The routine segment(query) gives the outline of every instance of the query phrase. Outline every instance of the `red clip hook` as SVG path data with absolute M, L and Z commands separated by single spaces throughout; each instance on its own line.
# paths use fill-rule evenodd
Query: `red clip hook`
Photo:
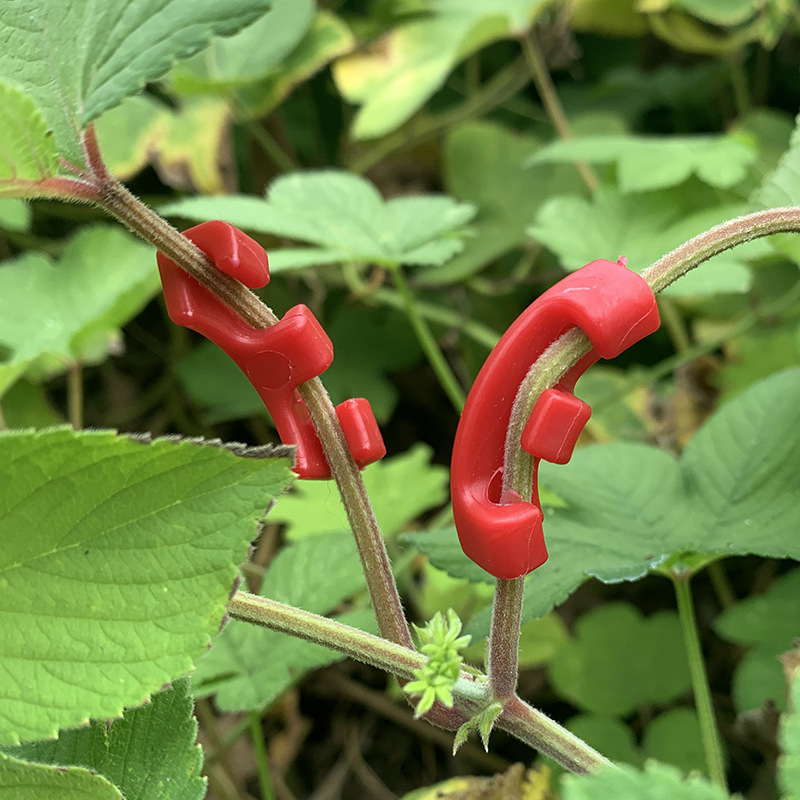
M 253 329 L 229 306 L 159 252 L 157 259 L 169 316 L 174 322 L 200 333 L 224 350 L 236 362 L 267 406 L 283 443 L 297 445 L 294 470 L 301 478 L 330 479 L 330 469 L 304 403 L 296 390 L 298 386 L 325 371 L 333 361 L 333 344 L 310 310 L 304 304 L 291 308 L 277 324 L 265 329 Z M 269 282 L 268 257 L 258 243 L 233 226 L 220 221 L 210 221 L 187 230 L 183 233 L 211 258 L 217 268 L 252 288 L 260 288 Z M 335 409 L 356 464 L 361 468 L 382 458 L 386 450 L 368 400 L 359 398 L 344 401 Z
M 599 357 L 612 358 L 660 326 L 655 297 L 646 282 L 637 274 L 614 262 L 597 260 L 571 274 L 540 296 L 508 329 L 483 366 L 469 394 L 457 429 L 452 456 L 451 491 L 455 522 L 462 548 L 468 557 L 497 578 L 509 579 L 523 576 L 547 561 L 535 472 L 541 458 L 561 465 L 569 460 L 579 436 L 591 414 L 590 407 L 572 394 L 577 380 Z M 501 497 L 505 441 L 515 395 L 530 367 L 552 342 L 574 325 L 584 330 L 594 349 L 569 370 L 555 388 L 545 391 L 538 400 L 523 432 L 521 446 L 534 457 L 533 500 L 525 503 L 516 493 Z

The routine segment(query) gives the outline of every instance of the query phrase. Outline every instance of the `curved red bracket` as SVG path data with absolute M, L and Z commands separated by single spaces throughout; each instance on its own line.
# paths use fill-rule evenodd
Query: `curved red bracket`
M 655 297 L 646 282 L 637 274 L 614 262 L 598 260 L 571 274 L 540 296 L 508 329 L 483 366 L 469 394 L 457 429 L 452 456 L 451 489 L 454 519 L 464 553 L 494 577 L 508 579 L 523 576 L 547 561 L 536 478 L 539 459 L 561 464 L 568 462 L 579 436 L 591 414 L 590 407 L 572 394 L 577 380 L 599 357 L 612 358 L 660 326 Z M 555 340 L 574 325 L 582 329 L 594 348 L 566 373 L 557 386 L 544 392 L 536 403 L 521 439 L 522 447 L 534 457 L 533 502 L 525 502 L 513 491 L 501 497 L 505 442 L 515 396 L 530 367 Z
M 278 323 L 266 329 L 254 329 L 218 297 L 159 252 L 157 258 L 168 312 L 174 322 L 198 332 L 219 346 L 233 359 L 257 391 L 270 412 L 283 443 L 297 445 L 294 470 L 302 478 L 326 479 L 331 477 L 330 469 L 304 403 L 296 388 L 325 371 L 333 361 L 333 347 L 329 338 L 310 310 L 304 304 L 291 308 Z M 250 288 L 260 288 L 269 282 L 268 256 L 260 245 L 237 228 L 221 221 L 210 221 L 183 232 L 222 270 Z M 361 468 L 382 458 L 386 451 L 381 434 L 368 401 L 362 397 L 343 402 L 335 409 L 356 464 Z

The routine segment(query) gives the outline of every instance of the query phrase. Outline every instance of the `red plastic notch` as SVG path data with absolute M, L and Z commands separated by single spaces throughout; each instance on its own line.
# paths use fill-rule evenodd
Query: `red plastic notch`
M 576 380 L 601 357 L 610 359 L 660 327 L 655 297 L 644 279 L 622 265 L 600 259 L 571 274 L 540 296 L 508 329 L 483 366 L 469 394 L 456 432 L 451 467 L 451 492 L 455 522 L 462 547 L 467 556 L 496 578 L 509 579 L 524 576 L 547 560 L 536 480 L 539 459 L 561 464 L 568 462 L 579 436 L 591 414 L 591 408 L 573 395 Z M 501 497 L 505 441 L 514 398 L 530 367 L 552 342 L 574 325 L 584 330 L 594 349 L 569 370 L 556 387 L 541 394 L 522 434 L 521 444 L 534 458 L 533 499 L 527 503 L 512 491 Z
M 333 361 L 333 344 L 310 310 L 302 304 L 291 308 L 277 324 L 265 329 L 253 329 L 229 306 L 159 252 L 157 258 L 168 312 L 174 322 L 198 332 L 216 344 L 230 356 L 248 378 L 268 408 L 282 442 L 297 445 L 294 470 L 302 479 L 330 479 L 330 468 L 297 387 L 324 372 Z M 268 257 L 259 244 L 235 227 L 221 221 L 211 221 L 187 230 L 183 233 L 209 256 L 218 268 L 251 288 L 261 288 L 269 282 Z M 386 450 L 368 400 L 360 398 L 343 402 L 336 409 L 349 447 L 360 469 L 382 458 Z

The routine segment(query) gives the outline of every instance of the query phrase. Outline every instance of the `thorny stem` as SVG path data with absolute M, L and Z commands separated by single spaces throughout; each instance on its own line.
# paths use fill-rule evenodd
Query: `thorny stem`
M 559 137 L 565 141 L 573 138 L 572 130 L 553 83 L 544 58 L 532 32 L 531 34 L 522 38 L 522 49 L 527 62 L 535 85 L 543 106 Z M 599 186 L 599 182 L 592 168 L 584 162 L 575 162 L 574 166 L 590 193 L 595 194 Z
M 488 663 L 488 677 L 495 699 L 504 702 L 514 696 L 517 687 L 518 673 L 518 659 L 522 604 L 524 593 L 524 578 L 509 579 L 498 579 L 494 593 Z
M 426 656 L 328 618 L 252 594 L 238 592 L 229 603 L 228 609 L 231 617 L 292 635 L 333 649 L 402 678 L 410 678 L 425 662 Z M 513 695 L 507 702 L 495 725 L 549 756 L 573 773 L 585 774 L 611 762 L 557 723 Z M 463 722 L 479 710 L 484 699 L 485 677 L 463 672 L 454 689 L 455 707 L 452 712 Z
M 384 543 L 360 473 L 347 445 L 332 403 L 320 380 L 316 378 L 301 386 L 298 390 L 308 409 L 342 498 L 363 564 L 368 589 L 381 634 L 388 639 L 407 648 L 413 648 L 413 642 L 404 614 Z M 85 156 L 92 173 L 91 191 L 80 198 L 98 205 L 153 245 L 229 305 L 251 326 L 258 329 L 267 327 L 278 321 L 276 315 L 242 284 L 218 270 L 206 255 L 193 243 L 136 198 L 109 174 L 102 160 L 93 127 L 89 126 L 84 136 Z M 76 199 L 67 191 L 60 196 L 64 199 Z

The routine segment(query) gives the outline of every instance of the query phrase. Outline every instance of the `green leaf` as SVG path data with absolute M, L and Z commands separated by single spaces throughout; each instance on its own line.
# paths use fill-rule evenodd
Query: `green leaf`
M 779 658 L 782 653 L 790 649 L 798 634 L 797 621 L 800 616 L 800 569 L 795 569 L 777 579 L 763 595 L 743 599 L 722 613 L 714 622 L 715 631 L 724 638 L 752 648 L 738 666 L 734 677 L 733 696 L 737 709 L 741 712 L 761 707 L 766 700 L 773 700 L 779 709 L 785 709 L 785 684 Z
M 459 199 L 473 203 L 479 211 L 472 227 L 473 236 L 466 240 L 464 251 L 445 266 L 425 273 L 423 277 L 426 284 L 439 284 L 455 282 L 476 272 L 507 251 L 524 246 L 527 239 L 526 228 L 543 202 L 554 194 L 579 189 L 579 180 L 572 166 L 543 168 L 537 171 L 534 180 L 520 168 L 524 160 L 538 143 L 536 139 L 516 134 L 496 124 L 487 122 L 469 122 L 450 130 L 445 142 L 444 155 L 445 185 L 449 192 Z
M 273 0 L 271 10 L 234 36 L 216 39 L 201 53 L 178 64 L 170 76 L 172 89 L 180 94 L 198 92 L 223 93 L 244 84 L 255 82 L 274 69 L 278 68 L 304 37 L 314 19 L 315 5 L 314 0 Z
M 254 84 L 239 89 L 235 94 L 233 100 L 238 118 L 256 118 L 265 116 L 282 102 L 295 87 L 312 76 L 335 58 L 351 51 L 355 43 L 353 35 L 345 23 L 335 15 L 324 9 L 319 9 L 308 32 L 295 48 L 268 76 Z
M 646 728 L 643 739 L 642 747 L 647 757 L 671 764 L 686 772 L 706 773 L 707 769 L 699 722 L 696 712 L 692 709 L 682 707 L 670 710 L 656 717 Z
M 575 638 L 560 648 L 548 665 L 549 680 L 557 693 L 582 709 L 599 714 L 626 716 L 642 704 L 664 704 L 678 697 L 690 687 L 690 678 L 679 620 L 674 612 L 660 612 L 644 619 L 632 605 L 610 602 L 582 616 L 575 627 Z
M 617 170 L 617 183 L 622 194 L 651 191 L 668 188 L 681 184 L 694 174 L 708 185 L 725 189 L 733 187 L 745 178 L 749 168 L 757 158 L 757 150 L 742 135 L 726 134 L 714 136 L 692 136 L 646 137 L 631 135 L 588 136 L 569 140 L 553 142 L 540 149 L 526 160 L 526 166 L 572 163 L 576 161 L 595 163 L 615 163 Z
M 47 367 L 65 368 L 69 362 L 103 360 L 118 328 L 130 320 L 156 292 L 159 285 L 152 249 L 117 228 L 97 226 L 81 230 L 69 242 L 57 264 L 39 253 L 28 253 L 9 263 L 0 272 L 0 342 L 13 350 L 7 366 L 23 365 L 47 357 Z M 0 381 L 0 393 L 5 388 Z
M 57 155 L 54 141 L 48 130 L 44 116 L 33 100 L 18 87 L 0 81 L 0 107 L 4 108 L 0 126 L 0 195 L 7 193 L 13 194 L 19 191 L 14 187 L 17 182 L 42 180 L 55 174 L 57 166 Z M 2 33 L 0 29 L 0 53 L 2 45 Z M 2 24 L 2 10 L 0 10 L 0 27 Z
M 535 20 L 550 4 L 549 0 L 496 0 L 490 6 L 481 0 L 432 0 L 428 6 L 431 13 L 422 18 L 393 27 L 390 32 L 373 44 L 368 51 L 340 59 L 335 63 L 333 73 L 339 91 L 347 101 L 361 106 L 355 118 L 352 134 L 355 139 L 368 139 L 389 133 L 407 120 L 443 85 L 449 73 L 460 61 L 493 41 L 524 35 Z
M 590 776 L 564 775 L 561 796 L 564 800 L 606 800 L 610 798 L 638 800 L 730 800 L 728 793 L 722 788 L 697 775 L 683 776 L 679 770 L 671 766 L 651 761 L 642 770 L 623 764 L 615 768 L 607 767 Z
M 791 712 L 782 716 L 779 735 L 782 754 L 778 761 L 778 780 L 783 792 L 782 796 L 783 800 L 797 800 L 800 794 L 800 673 L 796 665 L 790 670 L 789 685 L 790 702 Z
M 196 693 L 202 695 L 216 693 L 216 703 L 222 710 L 252 710 L 266 707 L 310 670 L 333 663 L 344 657 L 331 650 L 278 632 L 263 629 L 234 620 L 216 637 L 210 650 L 197 660 L 192 680 Z M 282 550 L 271 564 L 261 589 L 262 596 L 301 607 L 315 613 L 326 614 L 364 588 L 364 577 L 353 539 L 349 533 L 341 532 L 316 537 L 291 544 Z M 361 609 L 337 616 L 339 621 L 373 632 L 376 628 L 371 610 Z
M 12 198 L 2 198 L 0 201 L 0 228 L 11 231 L 26 231 L 29 229 L 32 217 L 30 205 L 23 200 Z
M 578 448 L 569 464 L 557 466 L 542 461 L 539 474 L 540 484 L 558 494 L 566 507 L 546 508 L 544 530 L 550 556 L 547 562 L 527 577 L 523 619 L 545 615 L 590 576 L 610 583 L 641 578 L 673 554 L 726 555 L 753 555 L 800 559 L 800 541 L 795 534 L 800 491 L 796 477 L 800 470 L 800 368 L 779 373 L 743 392 L 721 407 L 689 442 L 680 461 L 654 447 L 619 443 Z M 430 556 L 432 563 L 456 577 L 487 582 L 492 579 L 462 554 L 454 532 L 435 532 L 405 537 Z M 467 625 L 467 632 L 480 637 L 488 630 L 488 613 L 481 612 Z
M 444 502 L 447 496 L 448 471 L 443 467 L 430 464 L 431 452 L 427 445 L 417 444 L 405 453 L 370 465 L 363 472 L 364 482 L 384 536 L 392 536 L 421 513 Z M 286 523 L 289 527 L 286 534 L 292 539 L 298 539 L 331 531 L 349 530 L 346 516 L 338 494 L 325 482 L 304 481 L 296 485 L 292 493 L 284 496 L 271 512 L 270 521 Z
M 283 490 L 291 476 L 287 459 L 240 458 L 225 448 L 162 440 L 145 445 L 107 431 L 50 430 L 42 432 L 7 432 L 0 434 L 0 523 L 0 630 L 0 744 L 55 736 L 57 729 L 83 724 L 90 718 L 118 717 L 124 707 L 138 704 L 163 684 L 186 673 L 218 628 L 237 570 L 270 498 Z
M 89 0 L 78 7 L 55 0 L 15 0 L 0 4 L 0 78 L 13 82 L 30 96 L 43 113 L 48 127 L 54 132 L 56 151 L 77 166 L 85 163 L 77 134 L 103 112 L 165 74 L 175 61 L 199 51 L 216 35 L 232 34 L 264 12 L 271 4 L 266 0 L 196 0 L 190 3 L 179 0 Z
M 398 197 L 385 202 L 373 184 L 360 176 L 342 171 L 325 170 L 287 175 L 274 180 L 265 200 L 245 196 L 231 197 L 193 198 L 171 204 L 161 209 L 163 214 L 183 217 L 194 220 L 223 219 L 242 228 L 312 243 L 326 251 L 333 250 L 340 253 L 338 260 L 376 262 L 390 265 L 403 264 L 439 264 L 462 249 L 461 227 L 474 216 L 473 206 L 457 203 L 447 196 Z
M 615 717 L 592 714 L 581 714 L 573 717 L 568 720 L 565 727 L 590 745 L 602 752 L 604 756 L 615 762 L 623 762 L 637 766 L 641 765 L 642 759 L 635 742 L 631 728 Z
M 68 769 L 20 761 L 0 753 L 0 792 L 5 800 L 39 800 L 43 798 L 50 800 L 126 800 L 114 786 L 101 776 L 93 774 L 89 770 L 73 767 Z
M 205 796 L 206 780 L 201 777 L 202 751 L 196 743 L 197 725 L 193 717 L 193 698 L 190 692 L 188 679 L 179 679 L 169 688 L 154 695 L 147 705 L 125 711 L 122 718 L 114 721 L 108 727 L 105 721 L 94 721 L 87 727 L 61 731 L 57 740 L 29 743 L 13 748 L 5 748 L 6 753 L 20 759 L 63 767 L 80 766 L 100 774 L 119 789 L 127 800 L 200 800 Z
M 753 199 L 757 207 L 764 208 L 794 206 L 800 202 L 800 115 L 796 120 L 788 149 L 781 158 L 777 167 L 767 178 L 762 186 Z
M 687 199 L 676 189 L 651 194 L 625 195 L 605 186 L 590 200 L 577 197 L 555 197 L 542 207 L 529 234 L 556 253 L 567 270 L 575 270 L 596 259 L 603 258 L 614 261 L 620 256 L 627 257 L 629 268 L 639 272 L 676 247 L 715 224 L 739 215 L 743 210 L 740 205 L 712 207 L 693 212 L 687 210 Z M 744 257 L 754 257 L 765 252 L 763 243 L 755 251 L 740 247 L 714 257 L 667 289 L 672 295 L 687 296 L 745 292 L 750 286 L 752 278 Z M 581 236 L 575 236 L 576 229 L 581 231 Z

